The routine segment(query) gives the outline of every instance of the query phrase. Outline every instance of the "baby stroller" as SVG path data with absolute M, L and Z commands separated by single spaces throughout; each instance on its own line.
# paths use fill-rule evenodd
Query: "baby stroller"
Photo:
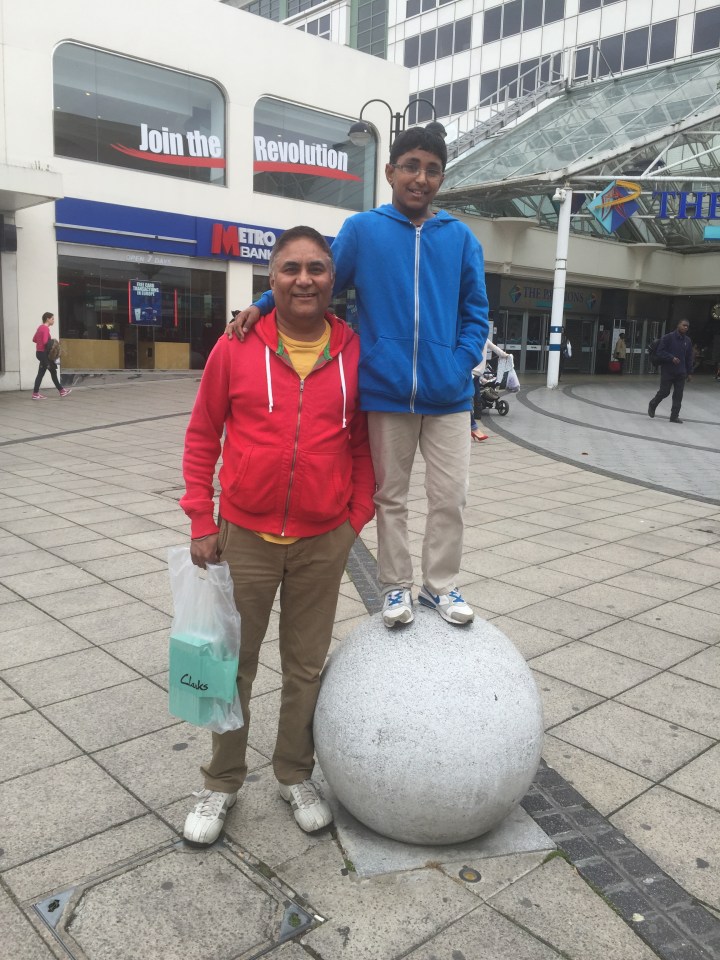
M 506 358 L 498 358 L 496 372 L 486 368 L 481 378 L 475 378 L 475 416 L 480 417 L 484 409 L 495 409 L 500 416 L 505 416 L 509 411 L 509 403 L 501 397 L 501 393 L 515 393 L 519 391 L 519 384 L 514 369 L 514 361 L 511 354 Z

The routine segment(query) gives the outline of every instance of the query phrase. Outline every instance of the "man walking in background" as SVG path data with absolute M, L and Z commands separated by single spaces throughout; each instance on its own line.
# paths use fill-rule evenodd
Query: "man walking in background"
M 684 318 L 678 324 L 676 330 L 662 337 L 656 352 L 661 364 L 661 380 L 659 389 L 648 405 L 648 415 L 654 419 L 656 409 L 660 402 L 672 392 L 670 423 L 682 423 L 679 414 L 682 402 L 685 382 L 690 378 L 693 367 L 693 355 L 692 342 L 688 336 L 689 322 Z

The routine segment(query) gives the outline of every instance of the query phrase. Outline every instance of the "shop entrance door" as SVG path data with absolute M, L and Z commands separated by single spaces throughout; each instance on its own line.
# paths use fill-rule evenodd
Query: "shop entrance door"
M 540 373 L 545 372 L 547 361 L 547 348 L 549 324 L 549 314 L 528 314 L 527 318 L 526 333 L 524 337 L 524 350 L 520 368 L 524 372 L 535 372 Z
M 571 345 L 572 357 L 564 360 L 563 367 L 564 371 L 568 372 L 588 374 L 593 373 L 595 368 L 595 352 L 597 320 L 593 318 L 573 317 L 566 317 L 564 321 L 564 332 Z

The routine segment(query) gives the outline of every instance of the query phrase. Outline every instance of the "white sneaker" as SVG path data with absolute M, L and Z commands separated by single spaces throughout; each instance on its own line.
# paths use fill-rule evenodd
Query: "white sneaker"
M 280 796 L 292 806 L 296 822 L 304 832 L 311 832 L 321 829 L 332 822 L 333 816 L 329 805 L 322 795 L 318 786 L 309 778 L 297 784 L 291 785 L 278 784 Z
M 202 789 L 191 794 L 200 800 L 186 818 L 183 832 L 185 839 L 192 843 L 205 846 L 213 843 L 219 836 L 223 828 L 227 810 L 235 804 L 237 797 L 237 793 L 226 793 Z
M 447 622 L 458 625 L 469 623 L 474 619 L 474 611 L 464 600 L 458 590 L 454 587 L 447 595 L 435 595 L 424 585 L 418 595 L 419 602 L 424 605 L 435 609 Z
M 410 623 L 414 620 L 414 616 L 412 608 L 412 596 L 410 590 L 403 588 L 398 588 L 387 593 L 384 598 L 382 613 L 383 621 L 386 627 L 391 628 L 398 624 L 406 624 Z

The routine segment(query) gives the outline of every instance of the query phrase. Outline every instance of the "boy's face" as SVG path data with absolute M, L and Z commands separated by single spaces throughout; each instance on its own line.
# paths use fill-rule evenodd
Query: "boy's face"
M 412 221 L 427 219 L 429 207 L 436 195 L 444 179 L 440 158 L 434 154 L 421 149 L 413 149 L 403 154 L 393 163 L 388 163 L 385 169 L 386 177 L 392 188 L 392 205 Z

